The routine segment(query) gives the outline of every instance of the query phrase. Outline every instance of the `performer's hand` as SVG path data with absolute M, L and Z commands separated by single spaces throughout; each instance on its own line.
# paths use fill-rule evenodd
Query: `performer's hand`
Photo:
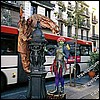
M 63 55 L 64 56 L 65 56 L 64 52 Z
M 28 41 L 33 39 L 29 37 L 27 40 Z
M 44 47 L 44 51 L 47 52 L 49 51 L 45 48 L 47 47 Z

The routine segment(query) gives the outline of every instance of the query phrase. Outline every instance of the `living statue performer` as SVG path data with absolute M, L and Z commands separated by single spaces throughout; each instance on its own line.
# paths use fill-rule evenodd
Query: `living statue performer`
M 54 72 L 55 76 L 55 90 L 49 93 L 55 94 L 64 93 L 64 80 L 63 76 L 67 69 L 66 62 L 64 59 L 65 57 L 67 60 L 70 54 L 70 48 L 68 44 L 66 46 L 65 43 L 65 39 L 62 37 L 61 37 L 57 39 L 58 45 L 55 50 L 52 52 L 47 51 L 49 55 L 53 55 L 54 51 L 55 52 L 55 58 L 53 63 L 51 67 L 50 68 L 51 72 Z M 59 81 L 61 84 L 61 90 L 59 93 Z
M 30 63 L 29 56 L 30 52 L 28 46 L 28 41 L 31 39 L 29 37 L 32 31 L 33 31 L 31 26 L 32 20 L 28 19 L 26 22 L 25 18 L 24 13 L 22 5 L 20 7 L 20 19 L 18 23 L 19 30 L 18 41 L 18 52 L 20 52 L 22 62 L 23 68 L 26 73 L 30 73 L 30 68 L 29 70 Z

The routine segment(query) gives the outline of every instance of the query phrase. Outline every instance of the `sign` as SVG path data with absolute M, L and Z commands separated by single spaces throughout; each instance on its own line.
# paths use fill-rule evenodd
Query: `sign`
M 30 1 L 25 1 L 25 20 L 27 20 L 31 15 L 31 5 Z
M 38 6 L 37 13 L 45 16 L 45 8 L 44 8 L 40 6 Z
M 75 61 L 75 56 L 70 56 L 68 59 L 67 63 L 74 63 Z M 76 56 L 76 62 L 80 62 L 81 58 L 80 56 Z

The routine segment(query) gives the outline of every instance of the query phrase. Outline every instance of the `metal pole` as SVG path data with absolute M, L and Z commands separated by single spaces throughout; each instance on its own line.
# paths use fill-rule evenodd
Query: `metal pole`
M 76 68 L 74 68 L 74 88 L 76 85 Z
M 70 87 L 71 85 L 71 63 L 70 65 Z

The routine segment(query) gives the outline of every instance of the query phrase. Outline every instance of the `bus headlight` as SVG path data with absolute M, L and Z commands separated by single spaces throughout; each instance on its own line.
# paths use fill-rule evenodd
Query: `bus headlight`
M 15 78 L 16 77 L 16 73 L 12 73 L 12 78 Z

